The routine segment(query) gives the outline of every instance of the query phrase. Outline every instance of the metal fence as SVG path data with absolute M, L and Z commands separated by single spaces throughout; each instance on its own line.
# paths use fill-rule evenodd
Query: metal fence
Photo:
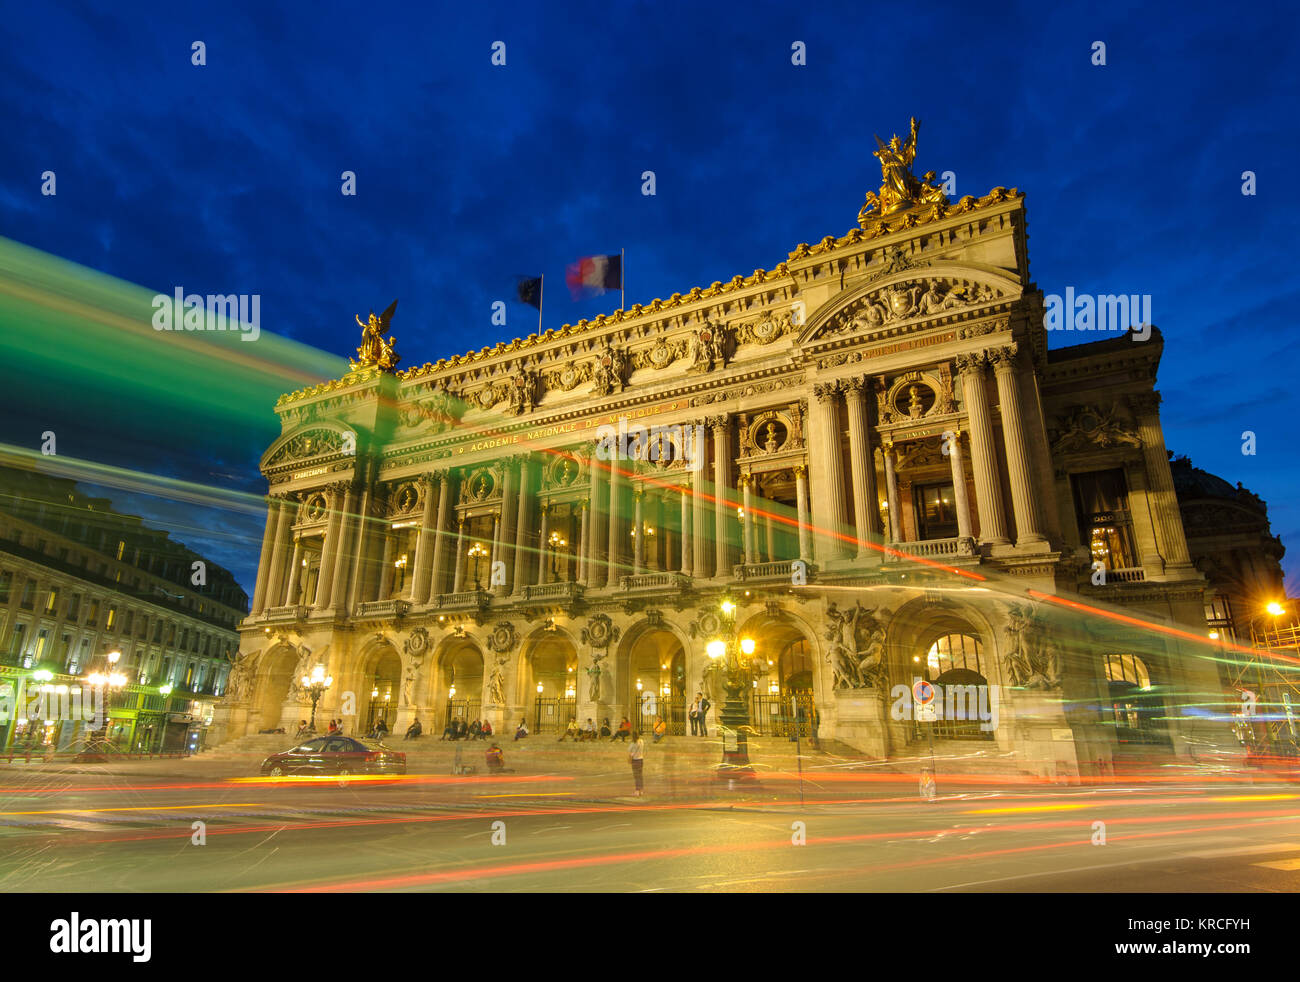
M 548 698 L 538 697 L 535 702 L 534 723 L 533 732 L 538 734 L 545 733 L 555 733 L 564 731 L 570 721 L 576 719 L 576 698 Z
M 749 703 L 751 725 L 759 736 L 794 737 L 797 732 L 800 737 L 809 738 L 815 736 L 816 711 L 813 692 L 805 690 L 797 690 L 784 694 L 752 694 Z

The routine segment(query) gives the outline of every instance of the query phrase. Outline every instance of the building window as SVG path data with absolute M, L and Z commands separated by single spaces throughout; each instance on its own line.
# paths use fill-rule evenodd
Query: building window
M 952 483 L 920 486 L 914 489 L 916 511 L 918 522 L 918 536 L 921 541 L 937 539 L 953 538 L 958 535 L 958 530 L 954 491 Z
M 11 636 L 8 654 L 12 657 L 16 657 L 21 655 L 25 640 L 26 625 L 21 623 L 15 623 Z
M 100 600 L 97 598 L 91 598 L 87 621 L 87 626 L 93 628 L 97 628 L 98 626 L 100 611 Z
M 105 628 L 107 630 L 113 630 L 115 626 L 117 614 L 117 609 L 115 605 L 109 604 L 107 612 L 107 618 Z
M 936 680 L 948 672 L 955 670 L 966 670 L 984 676 L 982 661 L 982 647 L 978 639 L 970 635 L 957 634 L 941 636 L 933 644 L 926 655 L 926 664 L 929 679 Z
M 1235 640 L 1235 632 L 1229 597 L 1221 595 L 1207 595 L 1205 602 L 1205 615 L 1208 627 L 1212 633 L 1217 633 L 1221 640 L 1230 641 Z
M 933 737 L 946 739 L 991 740 L 995 736 L 980 712 L 989 712 L 988 684 L 982 661 L 982 646 L 978 638 L 968 634 L 950 634 L 937 637 L 926 653 L 924 674 L 927 680 L 934 682 L 943 693 L 943 704 L 932 726 Z
M 27 610 L 33 610 L 34 597 L 36 586 L 36 581 L 30 578 L 26 580 L 22 596 L 20 600 L 20 608 Z
M 1140 565 L 1135 548 L 1128 504 L 1127 485 L 1122 468 L 1071 475 L 1072 479 L 1079 530 L 1083 542 L 1088 545 L 1094 562 L 1102 562 L 1107 570 L 1130 569 Z
M 116 552 L 115 558 L 120 561 L 123 557 L 125 547 L 125 543 L 123 540 L 119 540 L 118 546 Z
M 69 595 L 65 614 L 65 618 L 74 622 L 79 618 L 81 603 L 81 594 L 77 593 L 73 593 Z
M 8 604 L 10 601 L 10 597 L 12 582 L 12 571 L 0 571 L 0 604 Z
M 1153 691 L 1149 671 L 1142 659 L 1132 654 L 1112 654 L 1105 658 L 1104 669 L 1109 690 L 1111 714 L 1117 741 L 1122 744 L 1146 744 L 1167 742 L 1167 736 L 1160 721 L 1164 713 L 1162 701 Z

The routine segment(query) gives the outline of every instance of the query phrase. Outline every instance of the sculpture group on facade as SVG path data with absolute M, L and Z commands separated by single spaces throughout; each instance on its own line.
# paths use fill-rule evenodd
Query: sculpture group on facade
M 833 688 L 863 689 L 882 687 L 884 682 L 885 631 L 883 623 L 875 615 L 875 608 L 865 608 L 858 600 L 853 608 L 841 611 L 833 601 L 827 605 L 825 616 L 827 624 L 824 635 L 828 643 L 826 658 L 832 669 Z
M 372 310 L 369 314 L 368 321 L 363 323 L 357 315 L 355 319 L 362 330 L 362 343 L 357 349 L 357 359 L 349 361 L 353 371 L 367 367 L 377 367 L 384 371 L 393 371 L 401 360 L 395 349 L 395 340 L 391 335 L 385 340 L 384 335 L 387 331 L 397 305 L 396 299 L 378 318 Z

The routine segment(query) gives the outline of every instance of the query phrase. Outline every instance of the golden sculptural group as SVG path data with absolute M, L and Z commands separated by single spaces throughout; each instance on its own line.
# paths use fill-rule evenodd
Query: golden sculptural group
M 906 209 L 924 205 L 945 204 L 948 200 L 942 189 L 931 183 L 937 175 L 932 171 L 927 172 L 919 180 L 910 170 L 916 154 L 916 141 L 919 128 L 918 119 L 911 117 L 909 137 L 904 142 L 895 134 L 887 144 L 875 137 L 879 149 L 872 154 L 880 160 L 882 171 L 882 184 L 879 192 L 867 192 L 866 201 L 858 216 L 859 223 L 865 226 L 873 211 L 879 216 L 893 214 Z
M 362 342 L 357 351 L 357 360 L 349 359 L 352 371 L 373 366 L 383 371 L 393 371 L 401 360 L 395 349 L 395 339 L 390 335 L 386 341 L 384 337 L 396 308 L 398 300 L 394 300 L 386 310 L 377 317 L 372 310 L 366 323 L 361 322 L 359 315 L 354 318 L 362 329 Z

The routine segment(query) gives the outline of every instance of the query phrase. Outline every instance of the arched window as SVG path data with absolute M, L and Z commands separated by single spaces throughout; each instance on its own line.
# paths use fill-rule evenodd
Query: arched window
M 1160 719 L 1164 712 L 1162 701 L 1154 692 L 1149 671 L 1142 659 L 1132 653 L 1106 655 L 1104 662 L 1104 671 L 1109 691 L 1109 706 L 1111 721 L 1115 728 L 1117 742 L 1121 744 L 1149 744 L 1167 742 L 1167 737 Z
M 928 649 L 924 663 L 924 677 L 939 686 L 943 703 L 933 724 L 919 724 L 933 726 L 933 736 L 938 739 L 993 740 L 995 735 L 980 714 L 990 710 L 990 698 L 982 653 L 982 644 L 975 636 L 967 634 L 945 634 L 936 639 Z
M 939 637 L 931 646 L 926 657 L 926 666 L 930 680 L 937 681 L 944 674 L 955 669 L 968 670 L 981 676 L 985 675 L 982 664 L 982 646 L 978 639 L 973 636 L 964 634 L 950 634 Z

